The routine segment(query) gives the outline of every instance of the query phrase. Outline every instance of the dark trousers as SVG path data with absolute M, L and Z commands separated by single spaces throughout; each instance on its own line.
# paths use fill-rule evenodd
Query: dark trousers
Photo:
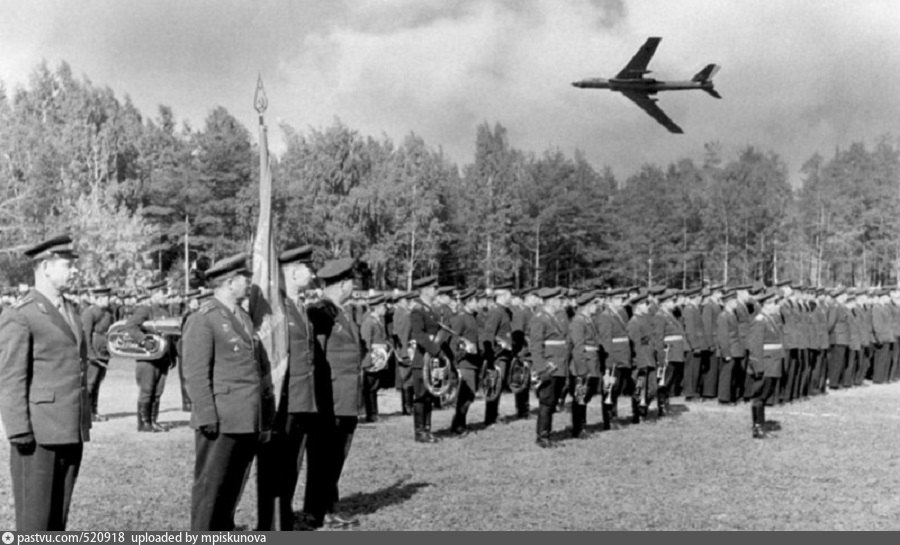
M 485 404 L 485 413 L 484 424 L 489 425 L 495 423 L 499 415 L 499 405 L 503 394 L 502 393 L 493 401 L 487 401 Z M 526 388 L 521 392 L 515 395 L 515 401 L 516 411 L 518 416 L 527 416 L 529 412 L 529 401 L 530 389 Z M 496 363 L 502 371 L 504 386 L 508 377 L 509 361 L 506 357 L 500 356 Z
M 771 405 L 778 392 L 780 380 L 776 377 L 770 377 L 760 376 L 754 379 L 751 397 L 751 410 L 753 417 L 753 426 L 763 426 L 765 422 L 765 405 Z
M 292 530 L 294 521 L 292 503 L 304 457 L 308 437 L 316 425 L 316 413 L 288 413 L 282 428 L 273 433 L 271 441 L 260 446 L 257 457 L 258 521 L 257 530 Z M 277 529 L 274 520 L 277 512 L 279 523 Z
M 549 440 L 552 430 L 552 415 L 556 409 L 558 399 L 564 394 L 566 382 L 565 377 L 551 377 L 542 381 L 536 389 L 536 395 L 539 404 L 538 411 L 538 416 L 536 424 L 536 430 L 537 438 Z
M 893 382 L 897 380 L 898 376 L 898 365 L 900 365 L 900 338 L 895 338 L 895 342 L 892 343 L 893 350 L 892 353 L 891 367 L 889 373 L 889 380 Z
M 91 404 L 92 414 L 98 414 L 98 406 L 100 386 L 107 373 L 107 368 L 92 360 L 87 367 L 86 379 L 88 392 Z M 103 362 L 104 366 L 108 362 Z
M 141 360 L 136 360 L 135 365 L 135 370 L 136 380 L 139 390 L 138 404 L 148 404 L 158 403 L 164 391 L 169 364 L 169 359 L 162 359 L 149 361 Z
M 304 511 L 321 521 L 325 514 L 334 512 L 339 498 L 338 484 L 346 459 L 349 454 L 358 420 L 356 416 L 320 415 L 315 420 L 316 424 L 308 439 L 307 455 L 308 459 L 307 470 L 307 480 L 304 497 Z
M 791 351 L 796 362 L 796 367 L 795 372 L 791 386 L 791 399 L 795 400 L 800 398 L 800 393 L 803 387 L 804 378 L 808 378 L 808 362 L 806 356 L 806 349 L 799 348 L 797 349 L 792 349 Z
M 699 376 L 699 393 L 705 398 L 716 398 L 718 393 L 719 358 L 710 351 L 705 350 L 700 353 Z
M 475 400 L 477 388 L 477 371 L 473 369 L 462 368 L 460 369 L 461 380 L 457 397 L 455 412 L 451 424 L 451 431 L 458 433 L 466 429 L 466 424 L 467 414 L 472 402 Z
M 822 358 L 821 360 L 822 351 L 818 349 L 809 349 L 808 352 L 809 379 L 806 391 L 801 395 L 812 395 L 812 396 L 820 394 L 822 369 Z
M 735 401 L 735 382 L 736 374 L 735 369 L 740 367 L 742 358 L 730 358 L 727 362 L 725 358 L 719 358 L 718 371 L 718 401 L 724 403 L 730 403 Z
M 848 354 L 848 347 L 845 345 L 833 345 L 830 351 L 827 363 L 827 384 L 830 389 L 836 389 L 840 388 L 841 384 L 842 375 L 847 364 Z
M 16 516 L 16 529 L 21 532 L 34 531 L 65 531 L 74 486 L 82 460 L 83 443 L 64 445 L 44 445 L 38 444 L 32 452 L 23 455 L 14 445 L 10 450 L 10 464 Z
M 625 367 L 617 367 L 614 371 L 615 378 L 611 392 L 611 403 L 608 404 L 615 410 L 618 404 L 618 398 L 622 395 L 630 395 L 635 391 L 635 387 L 632 374 L 632 369 Z
M 667 366 L 666 381 L 667 391 L 670 396 L 680 396 L 684 390 L 683 385 L 685 373 L 686 361 L 670 361 Z M 686 360 L 691 358 L 690 353 L 685 356 Z
M 865 374 L 864 360 L 865 352 L 861 350 L 849 350 L 841 377 L 840 383 L 842 387 L 849 388 L 856 384 L 856 378 L 862 369 Z
M 234 526 L 234 514 L 253 460 L 259 445 L 257 434 L 219 434 L 212 440 L 196 430 L 195 435 L 196 455 L 192 490 L 191 531 L 233 530 Z
M 776 401 L 780 403 L 788 402 L 792 400 L 793 390 L 794 383 L 799 369 L 798 352 L 796 348 L 791 348 L 785 350 L 784 371 L 778 382 L 776 396 Z
M 688 352 L 685 357 L 684 368 L 684 376 L 682 384 L 683 392 L 686 399 L 692 399 L 697 397 L 699 391 L 700 381 L 700 376 L 701 352 Z
M 872 374 L 872 381 L 876 384 L 881 384 L 887 382 L 890 369 L 890 363 L 892 352 L 892 345 L 888 343 L 875 344 L 874 364 Z
M 362 393 L 361 398 L 363 403 L 365 416 L 367 421 L 374 421 L 379 414 L 377 398 L 377 394 L 380 383 L 380 374 L 376 373 L 363 372 L 361 381 Z

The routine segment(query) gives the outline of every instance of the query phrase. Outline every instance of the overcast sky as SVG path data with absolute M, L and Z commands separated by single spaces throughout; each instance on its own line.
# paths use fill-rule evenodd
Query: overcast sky
M 555 146 L 569 154 L 580 148 L 598 168 L 608 164 L 622 180 L 647 162 L 663 165 L 682 157 L 702 158 L 704 142 L 718 141 L 729 156 L 749 144 L 780 153 L 797 182 L 797 170 L 816 150 L 829 158 L 836 148 L 861 140 L 871 146 L 881 134 L 896 133 L 900 111 L 900 2 L 889 0 L 715 0 L 321 0 L 206 0 L 0 0 L 0 79 L 9 87 L 26 84 L 29 73 L 44 58 L 52 68 L 65 59 L 75 74 L 112 88 L 121 99 L 127 93 L 146 116 L 156 117 L 157 104 L 172 106 L 177 117 L 199 128 L 210 109 L 220 104 L 255 131 L 256 121 L 252 98 L 258 72 L 263 75 L 269 98 L 268 124 L 284 121 L 299 129 L 329 126 L 336 117 L 364 134 L 399 139 L 413 130 L 461 164 L 473 160 L 475 127 L 483 121 L 505 125 L 514 147 L 539 153 Z M 661 93 L 659 104 L 687 134 L 674 136 L 617 92 L 573 89 L 572 80 L 616 74 L 650 35 L 663 38 L 650 67 L 658 79 L 688 79 L 708 62 L 723 65 L 715 80 L 722 101 L 696 91 Z M 272 131 L 274 151 L 283 148 L 277 130 Z

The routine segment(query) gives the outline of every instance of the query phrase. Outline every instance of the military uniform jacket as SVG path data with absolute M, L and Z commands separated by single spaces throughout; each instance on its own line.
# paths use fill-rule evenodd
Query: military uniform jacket
M 33 289 L 23 298 L 0 315 L 0 413 L 8 437 L 32 432 L 37 443 L 45 445 L 70 444 L 88 441 L 91 422 L 86 380 L 87 351 L 79 317 L 70 303 L 63 303 L 71 325 L 55 306 L 39 291 Z
M 749 331 L 752 319 L 750 308 L 756 304 L 755 301 L 743 302 L 738 300 L 735 310 L 735 316 L 737 317 L 738 325 L 738 336 L 741 340 L 741 343 L 746 353 L 746 340 L 749 335 Z M 745 352 L 742 356 L 746 356 Z
M 687 346 L 687 350 L 700 350 L 704 348 L 704 343 L 703 326 L 701 312 L 698 306 L 691 303 L 687 303 L 682 310 L 682 319 Z
M 872 320 L 874 337 L 875 343 L 890 343 L 894 341 L 893 326 L 891 314 L 887 306 L 879 302 L 872 307 Z
M 748 372 L 753 375 L 761 373 L 766 377 L 781 377 L 784 354 L 783 341 L 783 334 L 777 319 L 760 312 L 752 322 L 747 343 L 749 352 L 748 367 Z
M 383 320 L 377 317 L 373 314 L 369 313 L 363 319 L 360 328 L 360 337 L 364 357 L 361 365 L 363 370 L 371 368 L 373 364 L 371 360 L 371 351 L 374 345 L 380 345 L 388 350 L 386 329 Z
M 572 356 L 570 370 L 572 375 L 584 377 L 599 377 L 602 373 L 600 355 L 600 341 L 597 329 L 592 319 L 578 312 L 571 320 L 568 333 Z
M 292 413 L 317 413 L 314 385 L 314 346 L 313 333 L 305 307 L 297 305 L 294 301 L 285 300 L 285 316 L 287 323 L 288 351 L 288 370 L 285 380 L 286 386 L 287 412 Z
M 739 333 L 738 320 L 735 309 L 726 308 L 717 316 L 717 339 L 719 356 L 723 358 L 740 358 L 745 356 L 745 349 L 743 340 Z
M 546 373 L 551 361 L 556 367 L 552 374 L 555 377 L 567 377 L 568 363 L 570 354 L 567 335 L 564 329 L 559 323 L 557 318 L 540 309 L 534 315 L 529 324 L 529 349 L 531 354 L 533 371 L 539 374 Z
M 512 346 L 511 327 L 511 313 L 509 309 L 501 305 L 496 305 L 487 312 L 482 337 L 483 346 L 485 354 L 494 357 L 505 349 L 511 350 Z
M 612 368 L 632 368 L 632 351 L 627 330 L 627 319 L 624 309 L 609 307 L 598 316 L 597 324 L 600 340 L 607 354 L 606 365 Z
M 684 329 L 681 323 L 670 311 L 666 310 L 660 309 L 659 314 L 664 320 L 664 344 L 669 348 L 667 357 L 669 362 L 684 362 L 684 357 L 685 353 L 689 348 L 685 338 Z M 665 356 L 665 348 L 660 355 L 660 362 Z
M 476 353 L 472 354 L 466 353 L 464 349 L 460 344 L 458 337 L 451 338 L 451 349 L 454 353 L 455 359 L 461 369 L 479 370 L 481 366 L 481 358 L 478 352 L 479 342 L 479 328 L 474 315 L 465 311 L 460 311 L 451 318 L 450 327 L 452 329 L 462 337 L 474 344 L 476 348 Z
M 361 363 L 363 356 L 359 334 L 347 311 L 340 308 L 333 302 L 327 299 L 310 306 L 308 313 L 315 337 L 314 368 L 316 403 L 317 408 L 320 413 L 338 416 L 356 416 L 358 411 L 359 394 L 361 383 Z
M 440 339 L 438 334 L 441 330 L 439 324 L 439 317 L 435 311 L 423 302 L 419 301 L 413 309 L 410 315 L 410 341 L 416 341 L 416 347 L 411 366 L 416 369 L 421 369 L 424 364 L 426 354 L 430 357 L 437 357 L 441 351 Z
M 832 310 L 833 322 L 829 334 L 829 341 L 831 345 L 840 345 L 849 346 L 850 342 L 850 322 L 851 318 L 850 313 L 846 306 L 839 304 L 835 304 Z
M 861 318 L 860 328 L 861 332 L 861 342 L 862 346 L 869 346 L 873 344 L 875 339 L 874 340 L 872 313 L 872 308 L 868 305 L 864 305 L 856 309 Z
M 717 330 L 718 316 L 722 310 L 719 304 L 709 300 L 701 304 L 702 339 L 700 349 L 712 351 L 716 349 L 718 345 L 717 340 Z
M 812 316 L 814 335 L 815 338 L 813 348 L 824 350 L 828 348 L 829 346 L 828 319 L 826 310 L 823 303 L 819 303 L 813 311 Z
M 851 350 L 860 350 L 862 346 L 862 337 L 861 326 L 862 318 L 860 315 L 860 309 L 855 307 L 851 308 L 848 308 L 849 334 L 848 348 Z
M 270 389 L 264 387 L 257 342 L 253 334 L 251 317 L 238 305 L 233 313 L 217 297 L 212 297 L 188 317 L 185 326 L 182 363 L 187 389 L 192 403 L 191 426 L 195 428 L 218 423 L 220 432 L 231 434 L 257 433 L 268 429 L 274 397 Z
M 113 321 L 113 317 L 112 313 L 109 309 L 100 307 L 96 305 L 91 305 L 85 309 L 81 316 L 81 321 L 83 330 L 83 334 L 86 344 L 88 359 L 93 361 L 108 362 L 109 358 L 109 354 L 106 336 L 109 328 Z
M 890 309 L 892 327 L 895 343 L 900 337 L 900 308 L 896 307 L 898 306 L 892 302 L 888 304 L 889 311 Z
M 634 364 L 638 369 L 651 368 L 656 368 L 653 324 L 650 322 L 650 316 L 646 315 L 640 315 L 634 314 L 627 324 L 627 333 L 631 343 Z
M 399 307 L 395 307 L 392 319 L 394 340 L 394 343 L 397 350 L 398 360 L 398 364 L 404 366 L 409 366 L 412 360 L 409 358 L 410 322 L 410 313 L 409 309 Z

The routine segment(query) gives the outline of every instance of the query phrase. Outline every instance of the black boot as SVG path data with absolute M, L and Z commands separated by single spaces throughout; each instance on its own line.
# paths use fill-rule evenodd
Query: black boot
M 661 418 L 665 416 L 668 407 L 667 398 L 667 394 L 660 390 L 657 395 L 658 417 Z
M 163 426 L 158 423 L 159 403 L 159 399 L 153 401 L 150 407 L 150 423 L 151 431 L 156 432 L 167 432 L 169 429 Z
M 602 406 L 602 430 L 611 430 L 612 407 L 604 403 Z
M 137 428 L 137 432 L 153 432 L 152 428 L 150 424 L 150 415 L 149 404 L 147 403 L 138 402 L 137 407 L 137 419 L 138 423 Z
M 413 413 L 413 393 L 411 388 L 405 388 L 402 390 L 403 396 L 402 394 L 403 408 L 404 414 L 408 415 Z
M 574 401 L 572 403 L 572 437 L 578 439 L 586 439 L 590 436 L 585 430 L 587 407 Z
M 517 418 L 522 419 L 528 419 L 530 416 L 530 412 L 529 397 L 530 393 L 528 389 L 515 395 L 516 413 Z
M 493 425 L 497 421 L 499 409 L 499 397 L 497 400 L 488 402 L 485 403 L 485 412 L 484 423 L 485 427 Z
M 436 443 L 441 440 L 433 435 L 431 430 L 432 418 L 432 410 L 430 405 L 427 402 L 424 407 L 423 422 L 423 431 L 426 437 L 428 443 Z
M 631 398 L 632 423 L 636 424 L 640 423 L 641 411 L 638 399 Z
M 435 443 L 436 439 L 432 436 L 430 432 L 426 432 L 425 415 L 425 404 L 417 402 L 413 404 L 412 410 L 415 429 L 415 441 L 423 443 Z
M 754 405 L 752 408 L 752 421 L 753 419 L 752 437 L 758 439 L 764 439 L 766 436 L 764 426 L 763 406 L 758 406 Z
M 551 448 L 555 446 L 551 440 L 550 435 L 552 428 L 552 419 L 553 407 L 540 405 L 538 411 L 538 416 L 536 426 L 537 437 L 536 442 L 537 445 L 542 448 Z

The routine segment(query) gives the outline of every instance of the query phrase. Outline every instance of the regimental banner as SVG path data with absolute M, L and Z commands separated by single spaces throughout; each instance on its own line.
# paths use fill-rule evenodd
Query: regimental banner
M 260 158 L 259 217 L 253 245 L 253 274 L 249 308 L 261 347 L 261 363 L 266 381 L 263 387 L 270 387 L 277 409 L 288 364 L 287 329 L 283 302 L 281 298 L 282 286 L 273 237 L 274 225 L 272 214 L 272 181 L 267 144 L 267 130 L 263 115 L 267 106 L 267 100 L 260 76 L 255 97 L 255 107 L 259 114 L 259 140 Z M 268 429 L 270 422 L 264 422 L 264 429 Z

